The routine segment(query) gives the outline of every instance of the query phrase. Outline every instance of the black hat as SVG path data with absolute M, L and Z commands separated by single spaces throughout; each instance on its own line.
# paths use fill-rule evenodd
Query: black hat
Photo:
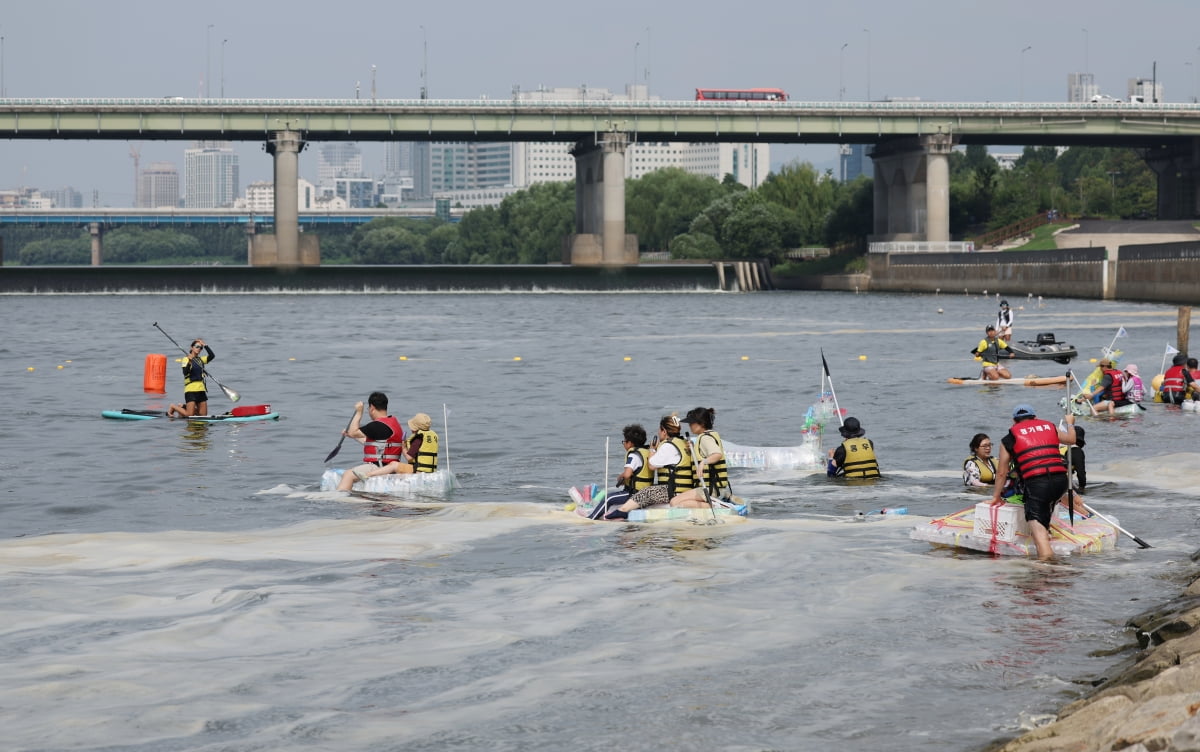
M 1172 360 L 1173 366 L 1185 365 L 1187 359 L 1185 354 L 1179 353 L 1174 356 Z
M 865 435 L 865 430 L 863 430 L 858 419 L 853 417 L 847 417 L 839 431 L 844 438 L 857 438 Z
M 1009 304 L 1007 300 L 1001 300 L 1000 302 L 1000 306 L 1005 307 L 1009 307 Z

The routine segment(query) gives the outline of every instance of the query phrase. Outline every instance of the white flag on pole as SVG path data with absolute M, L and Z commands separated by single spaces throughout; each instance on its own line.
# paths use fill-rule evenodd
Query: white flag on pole
M 1119 329 L 1116 335 L 1117 338 L 1124 337 L 1128 336 L 1126 330 L 1122 325 Z
M 1178 354 L 1180 351 L 1167 343 L 1166 350 L 1166 355 Z

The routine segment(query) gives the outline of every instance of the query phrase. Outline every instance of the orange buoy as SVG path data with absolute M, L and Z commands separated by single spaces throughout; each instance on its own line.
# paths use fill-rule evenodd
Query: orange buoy
M 167 357 L 163 354 L 148 354 L 145 359 L 144 376 L 144 393 L 165 394 L 166 366 Z

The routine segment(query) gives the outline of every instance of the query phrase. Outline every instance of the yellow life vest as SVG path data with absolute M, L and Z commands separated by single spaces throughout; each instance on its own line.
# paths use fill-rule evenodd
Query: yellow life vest
M 673 496 L 681 492 L 696 487 L 693 459 L 689 442 L 678 436 L 674 436 L 667 441 L 677 447 L 682 459 L 676 466 L 658 468 L 656 483 L 662 485 L 667 485 L 669 493 Z
M 416 457 L 414 461 L 414 472 L 433 472 L 437 470 L 439 439 L 438 435 L 434 430 L 415 431 L 409 441 L 419 436 L 422 440 Z
M 718 433 L 714 429 L 701 433 L 696 440 L 696 451 L 700 453 L 699 442 L 703 436 L 711 436 L 716 442 L 718 448 L 722 455 L 722 459 L 705 467 L 705 475 L 704 482 L 712 492 L 716 492 L 729 487 L 727 464 L 724 458 L 724 451 L 723 444 Z M 702 460 L 705 455 L 701 454 L 698 458 Z
M 977 455 L 973 455 L 964 461 L 964 469 L 969 464 L 974 463 L 978 470 L 978 476 L 981 482 L 990 485 L 995 481 L 996 473 L 995 460 L 991 458 L 982 461 Z
M 842 444 L 845 449 L 845 458 L 843 464 L 844 476 L 848 478 L 879 478 L 880 474 L 872 442 L 866 437 L 846 439 Z
M 654 474 L 649 464 L 650 450 L 646 447 L 636 447 L 630 451 L 629 455 L 636 454 L 641 458 L 641 466 L 627 481 L 625 487 L 632 493 L 653 485 L 654 481 Z

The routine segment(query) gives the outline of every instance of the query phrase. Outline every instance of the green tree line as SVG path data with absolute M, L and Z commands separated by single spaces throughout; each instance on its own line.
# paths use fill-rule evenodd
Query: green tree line
M 806 163 L 792 162 L 771 173 L 758 189 L 748 190 L 728 176 L 722 182 L 669 167 L 626 182 L 627 232 L 637 235 L 641 251 L 662 253 L 673 259 L 764 259 L 780 264 L 789 249 L 814 246 L 862 248 L 873 226 L 873 183 L 868 176 L 844 183 Z M 1002 169 L 982 145 L 951 152 L 951 234 L 959 238 L 1000 227 L 1049 209 L 1072 215 L 1131 217 L 1152 215 L 1156 204 L 1155 177 L 1136 152 L 1128 149 L 1027 147 L 1012 169 Z M 350 229 L 320 229 L 323 264 L 542 264 L 561 260 L 565 238 L 574 232 L 575 193 L 571 182 L 538 184 L 509 196 L 497 206 L 471 210 L 456 224 L 435 219 L 381 218 Z M 246 236 L 239 226 L 198 226 L 176 229 L 120 227 L 104 233 L 104 262 L 122 264 L 246 263 Z M 84 228 L 3 227 L 6 262 L 33 265 L 90 263 L 90 237 Z

